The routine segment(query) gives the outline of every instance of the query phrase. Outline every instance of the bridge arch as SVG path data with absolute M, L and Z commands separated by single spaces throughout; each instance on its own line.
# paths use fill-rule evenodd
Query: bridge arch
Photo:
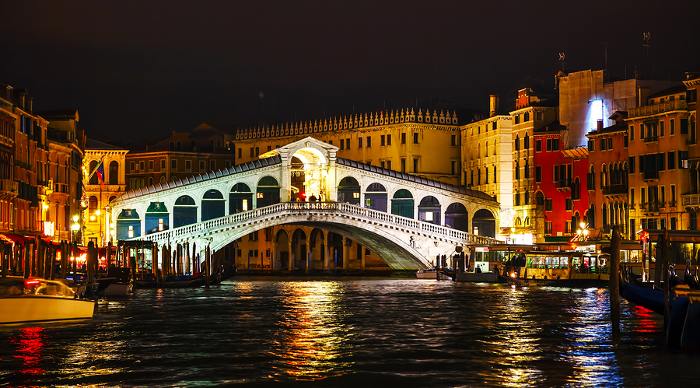
M 291 256 L 292 260 L 292 266 L 289 270 L 306 270 L 307 268 L 308 248 L 306 242 L 306 234 L 303 229 L 297 227 L 292 234 L 292 244 L 291 242 L 292 252 Z
M 496 226 L 494 214 L 490 210 L 482 208 L 475 212 L 474 216 L 472 218 L 472 228 L 473 234 L 477 234 L 481 236 L 485 236 L 494 238 L 496 230 L 495 229 Z
M 338 202 L 343 202 L 358 205 L 360 204 L 360 191 L 361 193 L 360 185 L 356 178 L 351 176 L 347 176 L 342 178 L 338 185 L 337 194 Z
M 252 209 L 253 201 L 253 194 L 249 186 L 244 183 L 236 183 L 231 189 L 229 193 L 229 214 L 233 214 Z
M 311 230 L 309 239 L 310 245 L 308 248 L 309 252 L 310 252 L 309 269 L 314 270 L 323 269 L 323 264 L 326 257 L 325 234 L 323 230 L 317 227 L 315 227 Z
M 225 201 L 223 195 L 219 190 L 215 189 L 208 189 L 204 194 L 202 199 L 201 212 L 202 221 L 206 221 L 212 219 L 222 217 L 225 215 Z
M 197 206 L 193 198 L 188 195 L 182 195 L 176 199 L 173 209 L 173 227 L 175 228 L 192 224 L 197 223 L 197 213 L 198 211 Z
M 138 212 L 134 209 L 123 209 L 117 217 L 117 225 L 116 229 L 118 239 L 123 240 L 142 236 L 141 235 L 141 221 Z
M 418 206 L 418 220 L 428 222 L 438 225 L 442 224 L 441 223 L 441 205 L 437 198 L 431 195 L 429 195 L 422 198 Z
M 365 202 L 364 207 L 384 212 L 387 212 L 388 206 L 387 190 L 383 184 L 374 182 L 370 184 L 365 191 Z
M 256 208 L 264 207 L 281 202 L 280 201 L 280 186 L 278 181 L 273 177 L 268 175 L 261 178 L 258 182 L 256 190 Z
M 412 194 L 409 190 L 405 189 L 399 189 L 392 195 L 391 206 L 391 214 L 397 215 L 410 218 L 414 218 L 414 209 L 415 203 L 414 198 Z
M 151 202 L 148 207 L 145 214 L 145 233 L 148 234 L 155 233 L 160 231 L 167 230 L 169 225 L 169 214 L 164 202 Z
M 468 212 L 466 208 L 463 204 L 458 202 L 450 203 L 445 212 L 445 226 L 449 227 L 466 232 L 468 232 Z

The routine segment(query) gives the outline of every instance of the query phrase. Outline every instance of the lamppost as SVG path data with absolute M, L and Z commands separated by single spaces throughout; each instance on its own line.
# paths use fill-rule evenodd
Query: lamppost
M 582 221 L 582 222 L 579 223 L 579 227 L 576 231 L 577 241 L 581 241 L 582 242 L 587 240 L 589 235 L 588 223 Z
M 78 214 L 74 214 L 72 217 L 73 224 L 72 222 L 71 226 L 72 236 L 72 241 L 70 242 L 75 242 L 77 239 L 77 234 L 80 230 L 81 229 L 79 221 L 80 220 L 80 216 Z

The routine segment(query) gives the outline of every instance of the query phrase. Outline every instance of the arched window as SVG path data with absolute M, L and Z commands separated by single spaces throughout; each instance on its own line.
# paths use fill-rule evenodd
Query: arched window
M 119 183 L 119 163 L 116 161 L 111 161 L 109 164 L 109 175 L 108 177 L 110 186 L 111 185 L 118 185 Z
M 518 151 L 520 150 L 520 142 L 519 135 L 516 135 L 515 144 L 514 142 L 515 150 Z
M 515 179 L 520 179 L 520 172 L 519 161 L 516 161 L 515 168 Z
M 530 143 L 528 134 L 525 134 L 524 140 L 523 143 L 524 143 L 523 148 L 526 150 L 528 150 L 530 146 Z
M 92 215 L 98 208 L 98 200 L 96 196 L 90 196 L 89 199 L 89 213 Z

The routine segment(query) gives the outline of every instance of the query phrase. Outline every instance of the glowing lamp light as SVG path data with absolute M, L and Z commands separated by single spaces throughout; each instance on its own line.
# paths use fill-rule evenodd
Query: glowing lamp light
M 75 232 L 79 231 L 80 229 L 80 225 L 77 223 L 73 223 L 71 226 L 71 230 Z
M 90 215 L 89 220 L 93 222 L 96 220 L 96 216 L 94 215 Z
M 78 222 L 80 217 L 78 216 L 80 215 L 76 214 L 72 216 L 72 219 L 74 223 L 77 223 Z
M 95 211 L 95 215 L 97 216 L 100 216 L 101 215 L 101 211 L 102 210 L 98 209 Z

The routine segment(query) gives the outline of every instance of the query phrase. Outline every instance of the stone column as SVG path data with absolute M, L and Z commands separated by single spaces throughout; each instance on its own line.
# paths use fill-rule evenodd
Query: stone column
M 344 271 L 348 269 L 349 268 L 350 250 L 352 242 L 353 241 L 345 237 L 343 239 L 343 263 L 342 267 Z M 348 245 L 348 240 L 350 243 L 350 245 Z
M 329 247 L 329 242 L 328 240 L 330 232 L 324 230 L 323 232 L 322 230 L 323 236 L 323 244 L 324 242 L 323 251 L 324 255 L 323 262 L 323 270 L 327 272 L 330 268 L 329 262 L 330 264 L 331 251 Z
M 293 236 L 289 236 L 288 241 L 288 271 L 292 272 L 291 271 L 294 269 L 294 255 L 292 242 L 293 238 Z
M 311 265 L 313 259 L 312 254 L 313 250 L 311 246 L 311 233 L 314 230 L 310 230 L 312 231 L 306 235 L 306 251 L 307 249 L 305 260 L 305 272 L 309 274 L 310 268 L 310 263 Z
M 360 250 L 361 269 L 364 272 L 366 269 L 366 260 L 365 256 L 366 247 L 361 245 Z

